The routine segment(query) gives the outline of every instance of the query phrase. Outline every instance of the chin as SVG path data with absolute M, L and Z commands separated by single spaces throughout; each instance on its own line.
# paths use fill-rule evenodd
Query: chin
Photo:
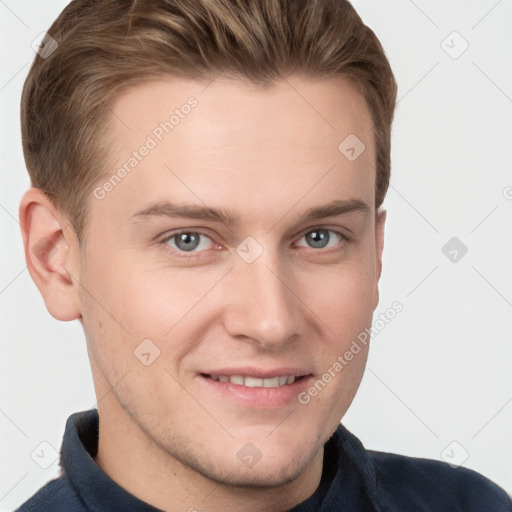
M 306 469 L 316 454 L 315 452 L 307 457 L 298 458 L 296 454 L 292 460 L 276 460 L 264 462 L 263 458 L 252 467 L 245 467 L 240 464 L 230 464 L 223 467 L 218 467 L 211 471 L 212 467 L 208 472 L 201 471 L 203 475 L 220 484 L 236 487 L 253 488 L 276 488 L 292 482 L 298 478 Z
M 233 487 L 256 488 L 275 488 L 289 483 L 297 479 L 308 467 L 324 444 L 315 444 L 313 439 L 307 443 L 303 442 L 278 449 L 268 446 L 268 450 L 258 451 L 254 445 L 245 444 L 241 447 L 217 447 L 213 450 L 205 447 L 200 453 L 195 449 L 182 445 L 178 449 L 174 446 L 172 455 L 184 465 L 189 467 L 203 476 L 219 484 Z

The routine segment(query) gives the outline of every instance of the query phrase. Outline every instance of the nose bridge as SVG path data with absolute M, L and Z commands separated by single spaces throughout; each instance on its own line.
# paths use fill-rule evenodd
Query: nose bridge
M 226 312 L 226 327 L 231 336 L 244 336 L 266 346 L 283 344 L 297 331 L 299 314 L 297 301 L 286 278 L 289 274 L 281 261 L 274 251 L 265 250 L 253 261 L 249 263 L 242 257 L 236 257 L 235 265 L 231 273 L 230 306 Z

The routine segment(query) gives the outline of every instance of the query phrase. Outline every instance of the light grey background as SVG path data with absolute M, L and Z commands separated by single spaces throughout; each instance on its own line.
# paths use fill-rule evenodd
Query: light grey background
M 381 39 L 399 83 L 399 101 L 393 133 L 392 182 L 385 204 L 388 217 L 379 313 L 399 300 L 405 309 L 373 339 L 366 375 L 352 406 L 342 422 L 369 448 L 414 456 L 462 462 L 467 467 L 479 471 L 512 493 L 512 270 L 512 155 L 512 0 L 357 0 L 352 3 Z M 0 72 L 1 152 L 0 222 L 2 237 L 0 284 L 1 329 L 0 360 L 0 512 L 14 509 L 59 471 L 50 446 L 59 451 L 66 418 L 73 412 L 94 407 L 96 403 L 82 331 L 79 322 L 63 323 L 51 318 L 25 266 L 17 212 L 19 201 L 29 182 L 23 160 L 19 128 L 19 101 L 22 86 L 34 54 L 30 44 L 51 23 L 68 2 L 0 0 L 1 66 Z M 454 263 L 441 250 L 455 236 L 468 248 L 467 254 Z M 34 461 L 51 465 L 45 470 Z

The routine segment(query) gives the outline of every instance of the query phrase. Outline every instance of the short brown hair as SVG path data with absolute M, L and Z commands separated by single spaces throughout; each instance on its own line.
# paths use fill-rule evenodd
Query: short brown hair
M 42 190 L 56 206 L 67 214 L 80 240 L 85 226 L 88 198 L 97 180 L 108 170 L 108 137 L 106 129 L 110 105 L 122 89 L 150 79 L 170 75 L 193 79 L 211 78 L 221 73 L 262 86 L 268 86 L 292 73 L 321 78 L 344 76 L 353 81 L 366 102 L 373 119 L 377 159 L 376 208 L 383 202 L 389 184 L 391 127 L 395 111 L 397 84 L 381 44 L 371 29 L 365 25 L 348 0 L 73 0 L 63 11 L 47 32 L 59 46 L 46 58 L 37 54 L 24 84 L 21 102 L 21 123 L 23 150 L 32 185 Z

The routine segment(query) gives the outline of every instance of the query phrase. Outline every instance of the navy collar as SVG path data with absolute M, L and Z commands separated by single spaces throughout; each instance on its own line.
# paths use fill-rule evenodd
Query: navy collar
M 75 491 L 86 506 L 87 510 L 96 511 L 123 512 L 162 512 L 156 508 L 140 500 L 112 480 L 98 465 L 94 459 L 98 451 L 99 419 L 97 408 L 72 414 L 67 421 L 61 450 L 60 463 L 63 470 L 67 475 Z
M 72 414 L 67 420 L 61 452 L 60 463 L 74 490 L 88 509 L 93 511 L 108 510 L 112 512 L 156 512 L 160 510 L 135 497 L 111 479 L 97 464 L 94 459 L 98 448 L 99 418 L 97 408 Z M 362 512 L 373 512 L 378 509 L 371 503 L 375 503 L 376 481 L 373 459 L 369 457 L 361 442 L 342 425 L 340 424 L 325 446 L 322 479 L 314 494 L 302 503 L 294 507 L 290 512 L 313 512 L 337 510 L 341 508 L 349 510 L 357 509 Z

